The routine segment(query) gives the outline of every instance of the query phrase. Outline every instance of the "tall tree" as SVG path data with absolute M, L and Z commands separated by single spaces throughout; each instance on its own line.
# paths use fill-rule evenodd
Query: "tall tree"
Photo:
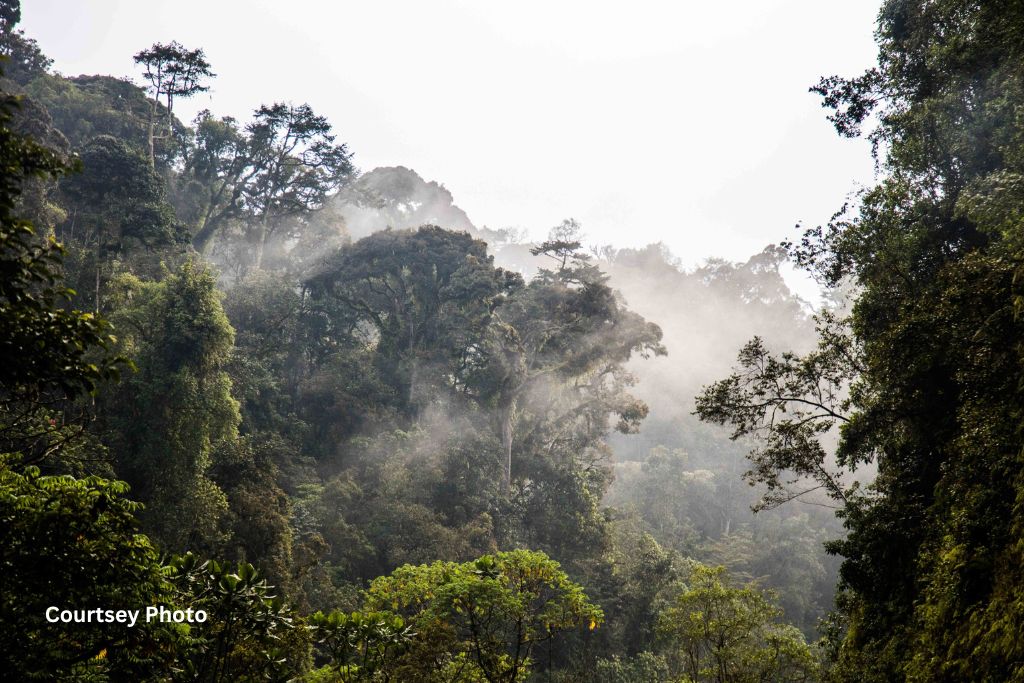
M 253 121 L 246 127 L 249 138 L 248 151 L 252 166 L 258 169 L 242 190 L 242 199 L 253 220 L 255 248 L 254 268 L 261 269 L 267 241 L 280 226 L 279 221 L 322 207 L 330 193 L 349 180 L 356 172 L 345 144 L 335 144 L 330 125 L 325 117 L 316 115 L 308 104 L 296 106 L 280 103 L 258 108 Z
M 599 407 L 593 415 L 604 414 L 595 424 L 603 430 L 609 414 L 619 415 L 618 430 L 625 432 L 635 429 L 647 412 L 647 407 L 624 391 L 634 382 L 624 365 L 634 352 L 643 357 L 665 354 L 659 327 L 627 309 L 607 283 L 607 276 L 580 251 L 577 225 L 570 221 L 552 232 L 551 238 L 532 251 L 554 259 L 557 269 L 543 269 L 499 311 L 492 332 L 486 383 L 481 387 L 487 399 L 494 404 L 505 461 L 506 486 L 511 484 L 515 429 L 522 397 L 550 380 L 572 385 L 577 399 L 563 407 L 565 417 L 576 414 L 582 406 Z
M 133 60 L 144 69 L 144 75 L 149 84 L 149 91 L 151 98 L 147 136 L 150 167 L 155 167 L 155 141 L 160 138 L 171 137 L 173 130 L 173 105 L 176 98 L 187 98 L 210 89 L 203 81 L 214 76 L 202 49 L 189 50 L 176 41 L 166 44 L 156 43 L 149 48 L 138 52 Z M 157 134 L 157 114 L 163 99 L 165 132 Z
M 276 102 L 257 109 L 251 122 L 241 129 L 233 118 L 217 119 L 205 111 L 196 119 L 196 142 L 186 161 L 186 174 L 195 184 L 201 199 L 195 213 L 194 246 L 201 252 L 208 252 L 213 239 L 231 220 L 241 222 L 250 249 L 249 264 L 256 269 L 262 268 L 268 242 L 291 225 L 301 225 L 303 218 L 323 207 L 329 196 L 356 175 L 346 144 L 338 143 L 326 118 L 315 114 L 308 104 L 296 106 Z
M 126 274 L 114 283 L 115 311 L 112 315 L 123 331 L 121 345 L 139 368 L 116 389 L 105 395 L 100 418 L 120 472 L 147 507 L 142 516 L 148 532 L 167 549 L 217 550 L 224 537 L 223 520 L 227 505 L 223 491 L 211 480 L 209 471 L 217 448 L 236 439 L 240 417 L 237 403 L 231 396 L 231 382 L 224 369 L 232 349 L 234 333 L 222 309 L 212 276 L 200 265 L 188 261 L 162 282 L 144 282 Z
M 333 335 L 348 338 L 365 336 L 365 324 L 373 327 L 376 338 L 374 348 L 375 363 L 385 381 L 401 396 L 400 408 L 406 415 L 415 416 L 437 388 L 462 394 L 472 391 L 475 374 L 480 373 L 487 330 L 495 311 L 522 282 L 520 276 L 495 268 L 486 244 L 463 233 L 450 232 L 435 226 L 424 226 L 417 230 L 385 231 L 374 234 L 336 252 L 306 284 L 319 311 L 332 317 Z M 430 386 L 438 379 L 446 386 Z
M 228 221 L 243 216 L 242 193 L 246 184 L 258 170 L 247 162 L 247 137 L 233 117 L 216 118 L 207 109 L 198 114 L 193 124 L 195 137 L 186 157 L 184 175 L 187 180 L 184 188 L 189 198 L 189 207 L 184 211 L 194 226 L 192 241 L 194 248 L 202 254 L 207 255 L 215 237 Z

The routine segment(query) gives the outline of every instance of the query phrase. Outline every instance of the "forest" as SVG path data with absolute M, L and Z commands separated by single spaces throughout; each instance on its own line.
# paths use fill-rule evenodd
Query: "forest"
M 799 225 L 741 263 L 710 257 L 690 269 L 662 243 L 638 249 L 590 243 L 584 225 L 568 217 L 535 242 L 518 230 L 475 225 L 446 186 L 403 166 L 361 169 L 343 134 L 308 104 L 267 99 L 245 121 L 204 109 L 192 120 L 179 119 L 174 106 L 210 89 L 217 75 L 201 45 L 139 44 L 134 77 L 60 74 L 37 41 L 20 29 L 20 0 L 0 0 L 0 593 L 0 678 L 13 681 L 153 681 L 743 683 L 1024 682 L 1024 43 L 1024 5 L 1009 1 L 885 0 L 876 16 L 877 64 L 858 76 L 823 76 L 812 88 L 839 136 L 870 140 L 877 176 L 823 225 Z M 814 307 L 790 290 L 781 270 L 789 263 L 811 274 L 824 296 Z M 146 610 L 179 617 L 117 619 L 116 611 Z

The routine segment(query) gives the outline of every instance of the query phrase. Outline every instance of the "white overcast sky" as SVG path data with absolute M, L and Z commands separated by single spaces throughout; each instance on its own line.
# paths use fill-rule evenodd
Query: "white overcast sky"
M 794 235 L 795 222 L 818 223 L 827 219 L 857 185 L 872 182 L 872 163 L 866 143 L 838 139 L 809 87 L 823 74 L 855 75 L 874 63 L 873 26 L 878 4 L 873 0 L 771 0 L 724 2 L 485 1 L 144 0 L 24 0 L 22 28 L 40 43 L 62 74 L 99 73 L 139 78 L 131 55 L 157 41 L 203 47 L 217 75 L 211 92 L 175 105 L 183 119 L 204 107 L 245 120 L 256 106 L 274 101 L 306 102 L 329 119 L 363 171 L 382 165 L 404 165 L 446 185 L 477 226 L 525 228 L 536 238 L 567 216 L 582 221 L 590 242 L 630 246 L 663 241 L 689 266 L 713 255 L 740 261 L 769 243 Z

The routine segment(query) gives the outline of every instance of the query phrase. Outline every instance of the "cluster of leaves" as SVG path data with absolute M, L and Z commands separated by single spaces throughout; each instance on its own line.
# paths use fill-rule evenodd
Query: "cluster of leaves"
M 305 623 L 281 597 L 273 594 L 272 588 L 253 565 L 243 562 L 233 566 L 212 560 L 200 561 L 192 552 L 171 559 L 163 573 L 171 587 L 172 604 L 186 605 L 193 610 L 203 610 L 207 616 L 203 622 L 189 625 L 180 636 L 186 644 L 177 662 L 175 675 L 183 680 L 222 681 L 245 680 L 286 680 L 306 667 L 311 638 Z
M 100 607 L 119 609 L 154 604 L 168 596 L 156 550 L 145 536 L 138 535 L 134 515 L 139 506 L 126 498 L 127 485 L 95 478 L 77 479 L 67 476 L 41 476 L 37 468 L 12 469 L 8 456 L 0 466 L 0 607 L 0 642 L 3 646 L 3 671 L 19 680 L 79 680 L 90 672 L 117 671 L 129 677 L 144 677 L 167 662 L 163 650 L 168 641 L 143 623 L 133 630 L 120 623 L 50 623 L 46 618 L 47 608 L 88 610 Z
M 416 634 L 401 616 L 386 612 L 358 612 L 346 613 L 334 611 L 328 614 L 319 611 L 309 618 L 315 633 L 317 646 L 330 657 L 333 662 L 331 669 L 344 682 L 381 679 L 388 680 L 395 660 L 405 652 Z

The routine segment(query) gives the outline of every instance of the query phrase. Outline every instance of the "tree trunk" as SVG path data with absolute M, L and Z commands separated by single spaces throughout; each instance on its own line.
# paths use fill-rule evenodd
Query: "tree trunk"
M 216 231 L 216 223 L 206 220 L 192 238 L 192 244 L 195 250 L 204 256 L 209 256 L 210 248 L 212 244 L 214 235 Z
M 261 270 L 264 256 L 265 245 L 267 237 L 268 227 L 268 222 L 266 217 L 264 217 L 259 224 L 256 247 L 255 261 L 254 266 L 255 270 Z
M 504 407 L 501 414 L 501 439 L 504 470 L 503 474 L 504 478 L 504 487 L 506 493 L 510 492 L 511 488 L 512 451 L 513 429 L 513 421 L 516 404 L 516 400 L 513 397 Z
M 148 122 L 147 135 L 150 168 L 155 170 L 155 136 L 156 114 L 156 109 L 158 105 L 158 99 L 159 93 L 155 94 L 150 109 Z

